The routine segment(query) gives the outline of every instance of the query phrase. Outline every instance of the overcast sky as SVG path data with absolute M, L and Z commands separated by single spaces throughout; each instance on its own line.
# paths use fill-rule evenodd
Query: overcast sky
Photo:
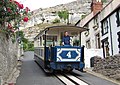
M 28 7 L 32 10 L 30 11 L 40 8 L 45 8 L 55 6 L 60 4 L 69 3 L 67 2 L 77 1 L 75 0 L 16 0 L 19 2 L 23 3 L 25 7 L 27 6 Z

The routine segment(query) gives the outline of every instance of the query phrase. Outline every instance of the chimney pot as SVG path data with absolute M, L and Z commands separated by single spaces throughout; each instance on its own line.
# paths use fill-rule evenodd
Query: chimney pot
M 92 11 L 94 15 L 100 11 L 102 10 L 103 6 L 102 2 L 100 1 L 102 0 L 92 0 L 91 7 L 91 11 Z

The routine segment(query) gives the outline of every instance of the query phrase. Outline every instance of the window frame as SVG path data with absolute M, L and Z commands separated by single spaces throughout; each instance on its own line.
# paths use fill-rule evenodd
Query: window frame
M 102 28 L 101 26 L 102 30 L 102 36 L 108 33 L 108 20 L 106 19 L 102 21 L 101 24 Z M 106 30 L 106 31 L 103 30 L 107 29 Z M 106 24 L 106 25 L 105 26 L 105 24 Z
M 99 25 L 98 21 L 98 17 L 97 15 L 94 19 L 94 25 L 98 26 Z
M 95 36 L 96 48 L 99 49 L 101 48 L 100 35 L 100 33 L 96 33 L 98 34 L 95 34 Z

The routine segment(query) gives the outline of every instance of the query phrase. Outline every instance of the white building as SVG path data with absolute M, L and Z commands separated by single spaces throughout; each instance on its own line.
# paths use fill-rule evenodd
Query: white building
M 86 16 L 86 17 L 81 20 L 80 20 L 75 24 L 82 27 L 85 27 L 89 29 L 89 31 L 83 32 L 81 35 L 81 44 L 85 46 L 86 50 L 85 48 L 85 55 L 84 53 L 85 57 L 85 67 L 87 68 L 91 67 L 91 61 L 92 57 L 97 56 L 99 56 L 103 58 L 103 52 L 102 50 L 100 41 L 101 33 L 100 24 L 99 26 L 100 22 L 99 24 L 100 20 L 100 11 L 103 7 L 102 6 L 102 2 L 95 0 L 93 0 L 91 4 L 91 13 Z
M 83 43 L 86 47 L 87 48 L 92 48 L 96 49 L 97 48 L 101 48 L 102 46 L 103 50 L 103 55 L 104 57 L 114 55 L 118 53 L 119 53 L 120 47 L 120 0 L 113 0 L 109 3 L 103 8 L 102 7 L 102 3 L 100 1 L 94 0 L 93 1 L 91 5 L 91 10 L 92 12 L 83 19 L 78 22 L 77 25 L 81 26 L 86 27 L 90 30 L 89 31 L 82 33 L 82 45 Z
M 120 49 L 119 50 L 120 46 L 120 39 L 119 41 L 120 35 L 120 0 L 113 0 L 101 11 L 100 15 L 101 23 L 100 21 L 102 35 L 101 39 L 102 45 L 104 56 L 109 56 L 113 55 L 118 54 Z
M 99 16 L 100 12 L 100 11 L 102 8 L 102 3 L 98 1 L 94 0 L 93 1 L 91 5 L 91 10 L 92 12 L 85 17 L 85 18 L 81 20 L 76 24 L 82 27 L 85 27 L 89 29 L 90 30 L 83 33 L 82 34 L 82 41 L 81 41 L 84 46 L 85 44 L 85 47 L 89 49 L 93 48 L 96 49 L 100 49 L 101 48 L 100 39 L 101 33 L 99 25 L 100 19 L 100 14 Z

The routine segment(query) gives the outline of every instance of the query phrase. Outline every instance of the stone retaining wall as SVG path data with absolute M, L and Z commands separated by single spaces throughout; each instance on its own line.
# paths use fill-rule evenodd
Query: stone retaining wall
M 16 66 L 17 64 L 17 58 L 18 54 L 17 50 L 18 48 L 17 47 L 17 43 L 13 43 L 11 39 L 9 38 L 8 40 L 5 34 L 4 33 L 0 33 L 0 84 L 3 85 L 4 82 L 5 84 L 5 80 L 6 81 L 8 77 Z
M 99 57 L 95 57 L 94 60 L 94 67 L 93 71 L 95 71 L 95 72 L 103 74 L 103 75 L 116 80 L 119 81 L 120 81 L 120 54 L 115 55 L 110 57 L 107 57 L 103 59 L 102 59 Z

